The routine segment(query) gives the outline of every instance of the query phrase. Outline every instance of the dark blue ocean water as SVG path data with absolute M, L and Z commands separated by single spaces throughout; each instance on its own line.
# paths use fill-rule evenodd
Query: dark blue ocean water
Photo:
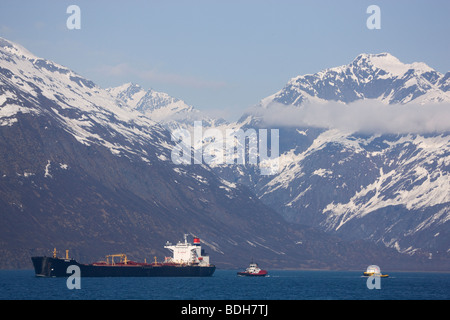
M 151 300 L 309 300 L 416 300 L 450 300 L 450 273 L 423 273 L 395 272 L 389 273 L 390 277 L 380 279 L 381 289 L 368 289 L 366 283 L 367 278 L 362 277 L 360 272 L 306 271 L 285 271 L 269 270 L 270 276 L 263 278 L 238 277 L 235 270 L 217 270 L 212 277 L 204 278 L 81 278 L 81 289 L 68 289 L 66 284 L 67 278 L 36 278 L 33 270 L 2 270 L 0 274 L 0 300 L 28 300 L 32 299 L 59 300 L 70 300 L 74 299 L 91 300 L 99 299 L 104 300 L 126 299 Z

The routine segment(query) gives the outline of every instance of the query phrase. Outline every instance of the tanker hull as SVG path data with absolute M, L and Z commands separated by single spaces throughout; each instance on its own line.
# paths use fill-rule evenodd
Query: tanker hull
M 74 265 L 80 267 L 80 277 L 205 277 L 212 276 L 215 271 L 215 265 L 204 266 L 192 265 L 167 265 L 161 264 L 157 265 L 149 264 L 117 265 L 105 265 L 81 264 L 72 259 L 64 259 L 48 257 L 32 257 L 36 277 L 69 277 L 73 272 L 66 272 L 69 266 Z

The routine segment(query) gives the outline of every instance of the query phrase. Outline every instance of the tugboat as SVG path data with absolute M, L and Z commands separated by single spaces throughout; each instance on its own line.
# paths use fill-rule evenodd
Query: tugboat
M 366 271 L 362 274 L 365 276 L 369 276 L 367 277 L 373 276 L 384 277 L 388 277 L 388 275 L 386 273 L 385 275 L 381 274 L 381 271 L 379 266 L 375 265 L 371 265 L 369 266 L 368 266 Z
M 265 270 L 260 269 L 258 265 L 252 261 L 249 266 L 245 271 L 237 272 L 237 275 L 240 276 L 263 277 L 264 277 L 268 275 L 268 272 Z
M 53 253 L 53 257 L 41 256 L 32 257 L 36 277 L 68 277 L 67 268 L 74 265 L 80 268 L 81 277 L 205 277 L 212 276 L 216 268 L 214 265 L 209 263 L 209 257 L 201 247 L 200 239 L 194 236 L 193 245 L 187 241 L 187 234 L 184 238 L 184 243 L 179 241 L 175 246 L 168 241 L 164 247 L 173 253 L 173 257 L 166 257 L 164 262 L 158 262 L 155 256 L 155 262 L 151 263 L 143 262 L 137 262 L 129 260 L 125 254 L 115 254 L 106 256 L 106 261 L 95 262 L 90 264 L 82 264 L 73 259 L 69 258 L 67 249 L 65 258 L 60 258 L 56 256 L 56 248 Z M 120 261 L 114 261 L 115 258 Z

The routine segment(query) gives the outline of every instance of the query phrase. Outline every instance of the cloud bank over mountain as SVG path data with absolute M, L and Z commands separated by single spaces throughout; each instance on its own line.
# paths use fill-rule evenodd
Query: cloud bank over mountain
M 274 102 L 264 108 L 256 107 L 250 109 L 249 113 L 261 118 L 267 125 L 276 126 L 314 127 L 336 129 L 352 132 L 371 133 L 390 133 L 394 134 L 409 133 L 437 133 L 450 131 L 450 103 L 432 103 L 425 105 L 411 103 L 405 104 L 386 104 L 376 100 L 360 100 L 348 104 L 344 104 L 340 102 L 308 103 L 300 106 L 286 105 Z

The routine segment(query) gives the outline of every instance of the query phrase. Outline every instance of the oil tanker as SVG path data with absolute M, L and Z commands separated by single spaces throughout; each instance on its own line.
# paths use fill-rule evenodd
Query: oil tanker
M 70 266 L 78 266 L 80 270 L 80 277 L 205 277 L 212 276 L 215 271 L 216 267 L 209 263 L 209 257 L 201 247 L 200 239 L 194 236 L 193 244 L 187 242 L 187 235 L 184 235 L 184 242 L 179 242 L 174 246 L 168 241 L 164 247 L 172 252 L 172 257 L 165 257 L 164 262 L 157 262 L 156 257 L 153 263 L 129 261 L 126 254 L 117 254 L 107 255 L 105 261 L 101 261 L 88 264 L 82 264 L 73 259 L 69 258 L 67 249 L 65 258 L 60 258 L 56 256 L 56 248 L 52 257 L 42 256 L 31 257 L 35 271 L 36 277 L 68 277 L 73 272 L 67 272 Z

